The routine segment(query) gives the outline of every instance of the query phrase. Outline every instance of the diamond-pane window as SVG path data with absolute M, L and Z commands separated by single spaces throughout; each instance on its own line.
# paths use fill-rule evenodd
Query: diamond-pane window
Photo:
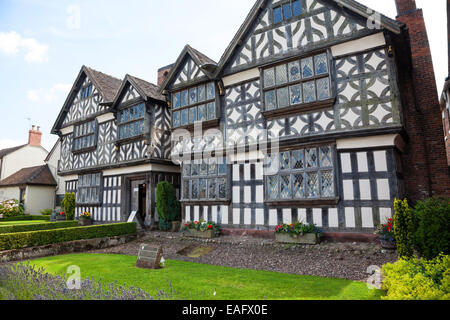
M 324 78 L 316 80 L 317 92 L 317 100 L 325 100 L 330 98 L 330 93 L 329 78 Z
M 316 172 L 308 172 L 307 171 L 306 176 L 307 194 L 308 198 L 317 198 L 319 195 L 319 186 L 318 173 Z
M 197 121 L 197 107 L 194 107 L 189 109 L 189 123 L 192 124 Z
M 290 104 L 293 105 L 301 104 L 302 102 L 302 92 L 301 85 L 290 86 Z
M 208 118 L 207 117 L 206 105 L 199 105 L 198 108 L 198 120 L 200 121 L 204 121 Z
M 219 198 L 222 199 L 228 198 L 227 197 L 227 186 L 226 179 L 224 178 L 220 178 L 219 180 L 218 178 L 219 190 Z
M 208 198 L 213 200 L 216 199 L 217 194 L 216 193 L 217 186 L 216 179 L 209 179 L 208 182 Z
M 286 65 L 282 64 L 284 65 L 277 66 L 275 70 L 276 70 L 276 84 L 278 85 L 287 83 L 288 79 L 287 74 Z
M 266 110 L 271 110 L 276 109 L 276 101 L 275 90 L 273 90 L 265 93 L 265 100 Z
M 333 197 L 334 195 L 334 185 L 333 187 L 334 182 L 334 178 L 333 171 L 322 171 L 321 174 L 321 196 L 324 197 Z
M 303 92 L 304 102 L 307 103 L 316 101 L 315 83 L 314 81 L 310 81 L 310 82 L 303 83 Z
M 281 22 L 283 19 L 282 13 L 282 9 L 281 7 L 277 7 L 273 9 L 273 23 L 275 24 Z
M 199 198 L 202 199 L 206 199 L 207 197 L 207 179 L 199 179 Z
M 284 19 L 288 19 L 292 17 L 291 7 L 290 3 L 283 5 L 283 17 Z
M 303 149 L 281 152 L 277 158 L 273 158 L 274 154 L 265 156 L 265 166 L 270 165 L 273 159 L 280 161 L 280 168 L 274 172 L 266 169 L 265 176 L 266 196 L 267 200 L 288 200 L 327 199 L 335 197 L 333 158 L 333 149 L 330 145 Z
M 212 102 L 207 104 L 207 116 L 208 120 L 211 120 L 216 118 L 216 113 L 215 102 Z
M 195 179 L 196 180 L 192 180 L 192 184 L 191 189 L 192 190 L 191 195 L 192 199 L 198 199 L 199 195 L 199 180 Z
M 189 89 L 189 103 L 191 104 L 195 104 L 197 101 L 197 89 L 196 87 Z
M 327 74 L 328 72 L 328 66 L 327 57 L 326 53 L 322 53 L 324 54 L 317 55 L 314 57 L 315 73 L 316 75 L 320 75 Z
M 264 87 L 270 87 L 275 85 L 275 69 L 273 68 L 268 69 L 264 70 Z
M 198 101 L 201 102 L 205 101 L 206 99 L 206 92 L 205 85 L 203 85 L 198 87 Z
M 208 100 L 216 98 L 215 97 L 215 88 L 214 83 L 208 83 L 207 86 L 207 98 Z
M 306 79 L 314 76 L 313 62 L 312 57 L 304 59 L 301 60 L 302 72 L 302 78 Z
M 283 108 L 289 106 L 289 100 L 288 89 L 289 88 L 285 87 L 277 90 L 277 94 L 278 108 Z
M 174 93 L 173 100 L 173 108 L 176 109 L 181 107 L 181 96 L 179 92 L 175 94 Z
M 185 109 L 181 111 L 181 125 L 183 125 L 181 126 L 188 125 L 188 109 Z
M 283 199 L 290 199 L 291 197 L 291 188 L 290 175 L 281 175 L 280 178 L 280 197 Z
M 186 90 L 181 92 L 181 106 L 184 107 L 188 105 L 189 103 L 189 98 L 188 91 Z
M 295 62 L 291 62 L 288 64 L 289 76 L 289 81 L 291 82 L 296 81 L 301 79 L 300 66 L 299 61 L 293 61 Z
M 191 168 L 190 164 L 183 164 L 183 175 L 186 176 L 190 176 L 191 172 Z
M 211 158 L 209 162 L 208 171 L 208 175 L 213 175 L 217 174 L 217 162 L 215 158 Z

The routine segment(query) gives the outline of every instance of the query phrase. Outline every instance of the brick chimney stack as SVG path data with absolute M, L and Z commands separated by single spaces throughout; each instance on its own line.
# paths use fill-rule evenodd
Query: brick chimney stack
M 168 75 L 170 71 L 173 66 L 173 64 L 166 66 L 159 69 L 158 72 L 158 80 L 157 84 L 159 88 L 165 80 Z
M 28 144 L 32 146 L 41 146 L 41 143 L 42 133 L 40 130 L 40 126 L 37 126 L 37 129 L 35 128 L 36 126 L 32 124 L 32 128 L 29 132 L 29 137 Z
M 404 122 L 409 139 L 403 158 L 405 163 L 404 167 L 405 187 L 409 200 L 415 201 L 434 196 L 450 196 L 450 176 L 447 161 L 444 139 L 441 139 L 443 130 L 442 118 L 429 40 L 422 10 L 417 8 L 415 0 L 395 0 L 398 13 L 397 20 L 404 23 L 409 37 L 409 42 L 411 57 L 409 68 L 402 70 L 399 81 L 404 115 Z

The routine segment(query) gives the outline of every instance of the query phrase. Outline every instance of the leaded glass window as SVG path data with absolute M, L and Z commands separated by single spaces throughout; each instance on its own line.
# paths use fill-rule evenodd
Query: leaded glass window
M 120 110 L 118 116 L 118 134 L 119 140 L 122 140 L 142 136 L 145 132 L 145 119 L 146 111 L 145 102 L 137 105 Z
M 264 98 L 265 110 L 267 111 L 316 102 L 330 99 L 332 95 L 330 82 L 328 57 L 327 53 L 322 53 L 316 55 L 295 60 L 287 63 L 264 69 L 262 78 L 263 82 Z
M 75 152 L 80 152 L 86 149 L 94 148 L 97 143 L 97 138 L 98 124 L 96 120 L 91 121 L 83 123 L 74 127 L 73 139 L 73 143 L 72 150 Z
M 78 176 L 77 193 L 77 198 L 76 200 L 77 204 L 101 204 L 101 179 L 102 181 L 101 173 L 95 173 L 93 174 L 87 174 Z
M 215 84 L 212 82 L 195 87 L 179 92 L 172 93 L 172 106 L 173 112 L 172 121 L 173 127 L 187 126 L 199 121 L 204 121 L 217 119 L 216 102 L 215 104 L 216 96 Z
M 208 159 L 196 160 L 183 163 L 182 168 L 182 189 L 183 200 L 190 201 L 195 200 L 212 201 L 229 200 L 228 184 L 229 186 L 226 162 L 221 158 L 212 158 Z
M 294 0 L 296 1 L 290 0 L 292 1 L 286 1 L 288 2 L 273 8 L 273 23 L 275 24 L 279 23 L 284 20 L 288 20 L 294 16 L 298 16 L 302 14 L 302 8 L 300 0 Z
M 297 150 L 286 151 L 279 154 L 279 168 L 275 172 L 267 170 L 268 167 L 266 163 L 266 175 L 265 177 L 266 195 L 266 199 L 270 201 L 285 200 L 331 199 L 335 197 L 335 171 L 333 162 L 334 154 L 334 148 L 330 145 L 306 148 Z

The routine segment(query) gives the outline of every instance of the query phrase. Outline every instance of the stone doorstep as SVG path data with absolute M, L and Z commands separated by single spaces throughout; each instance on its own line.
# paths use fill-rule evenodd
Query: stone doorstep
M 126 235 L 111 237 L 80 240 L 52 244 L 41 246 L 10 250 L 4 251 L 0 251 L 0 263 L 5 263 L 15 261 L 25 260 L 57 255 L 74 253 L 107 248 L 127 243 L 141 238 L 144 234 L 141 232 L 136 234 Z

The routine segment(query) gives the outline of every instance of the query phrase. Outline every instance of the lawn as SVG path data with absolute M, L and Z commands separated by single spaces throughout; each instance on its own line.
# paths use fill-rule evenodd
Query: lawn
M 106 254 L 72 254 L 68 255 L 41 258 L 30 262 L 37 267 L 44 267 L 48 272 L 56 274 L 65 273 L 68 266 L 75 265 L 80 266 L 82 278 L 91 277 L 98 279 L 102 278 L 103 282 L 111 283 L 117 280 L 119 284 L 138 287 L 152 294 L 158 289 L 163 289 L 169 291 L 169 281 L 175 290 L 179 292 L 179 297 L 183 299 L 220 300 L 319 300 L 379 300 L 383 293 L 378 290 L 369 290 L 365 283 L 349 280 L 295 275 L 272 272 L 214 266 L 173 260 L 166 261 L 166 268 L 159 270 L 140 269 L 135 267 L 137 257 L 133 256 Z M 216 296 L 212 295 L 216 289 Z

